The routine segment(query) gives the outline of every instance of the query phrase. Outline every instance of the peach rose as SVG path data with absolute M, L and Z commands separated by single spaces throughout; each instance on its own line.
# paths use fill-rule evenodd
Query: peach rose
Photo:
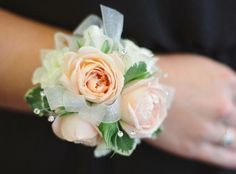
M 52 127 L 54 132 L 58 137 L 68 141 L 71 142 L 73 142 L 85 144 L 91 146 L 93 146 L 98 145 L 101 139 L 98 129 L 93 125 L 89 122 L 83 119 L 77 114 L 73 114 L 68 116 L 57 117 L 55 121 L 53 122 Z
M 124 84 L 124 76 L 123 78 L 124 70 L 124 65 L 120 57 L 114 54 L 105 54 L 99 50 L 95 48 L 89 47 L 83 47 L 77 52 L 70 52 L 65 54 L 64 61 L 64 74 L 62 80 L 63 84 L 69 89 L 75 93 L 79 95 L 83 95 L 88 101 L 96 103 L 100 103 L 111 104 L 118 96 L 120 94 Z
M 121 105 L 121 125 L 124 130 L 128 133 L 130 137 L 141 138 L 146 138 L 151 137 L 154 132 L 160 127 L 167 114 L 166 94 L 161 87 L 157 79 L 151 78 L 146 80 L 142 80 L 130 85 L 126 88 L 124 90 L 122 94 Z

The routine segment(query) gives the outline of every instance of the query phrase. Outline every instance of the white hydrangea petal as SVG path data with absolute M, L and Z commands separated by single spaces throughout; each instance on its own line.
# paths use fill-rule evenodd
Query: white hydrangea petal
M 104 36 L 103 31 L 97 26 L 93 25 L 89 27 L 87 27 L 89 28 L 84 31 L 84 46 L 92 46 L 96 48 L 100 49 L 102 45 L 105 40 L 105 34 Z
M 95 148 L 94 152 L 94 156 L 98 158 L 101 157 L 105 156 L 111 152 L 111 150 L 107 147 L 105 143 L 103 143 L 99 145 Z
M 145 48 L 139 47 L 133 42 L 127 39 L 123 40 L 122 39 L 122 43 L 126 51 L 126 53 L 124 57 L 123 58 L 124 61 L 126 66 L 126 71 L 134 64 L 140 62 L 140 61 L 145 62 L 147 66 L 147 70 L 151 73 L 153 73 L 157 71 L 156 63 L 158 59 L 154 58 L 153 55 L 154 57 L 153 53 L 149 50 Z
M 46 87 L 58 85 L 59 80 L 61 76 L 61 70 L 57 69 L 50 71 L 46 71 L 43 75 L 41 79 L 41 87 L 44 88 Z
M 43 76 L 44 75 L 46 70 L 44 69 L 46 68 L 40 67 L 38 68 L 34 71 L 34 72 L 32 80 L 33 84 L 35 84 L 40 83 Z
M 44 50 L 46 49 L 42 50 L 40 54 L 41 54 L 41 59 L 43 67 L 45 67 L 45 68 L 50 70 L 51 69 L 55 67 L 61 67 L 63 63 L 63 60 L 64 54 L 67 50 L 68 49 L 55 50 L 57 49 L 48 50 Z
M 84 42 L 83 46 L 92 46 L 100 50 L 102 47 L 105 41 L 109 41 L 108 42 L 111 49 L 113 45 L 113 43 L 112 39 L 108 37 L 104 34 L 102 29 L 97 26 L 93 25 L 89 27 L 84 31 Z
M 38 68 L 35 72 L 32 80 L 34 84 L 39 83 L 40 83 L 41 87 L 44 88 L 50 86 L 54 86 L 59 84 L 59 80 L 62 74 L 63 68 L 63 60 L 64 52 L 67 51 L 63 49 L 63 50 L 47 49 L 43 49 L 40 53 L 41 55 L 42 67 Z
M 42 63 L 44 59 L 49 52 L 54 51 L 54 49 L 41 49 L 40 52 L 40 56 Z

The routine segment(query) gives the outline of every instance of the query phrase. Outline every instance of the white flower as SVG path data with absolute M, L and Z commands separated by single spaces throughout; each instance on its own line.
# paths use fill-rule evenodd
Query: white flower
M 121 41 L 126 52 L 125 56 L 124 56 L 123 60 L 125 63 L 126 67 L 126 71 L 133 65 L 136 63 L 141 62 L 141 61 L 146 63 L 147 67 L 147 70 L 152 73 L 156 71 L 156 66 L 155 66 L 157 59 L 153 57 L 153 53 L 149 50 L 145 48 L 139 47 L 133 42 L 127 39 L 125 39 Z
M 63 59 L 65 50 L 43 50 L 41 53 L 41 55 L 42 67 L 37 68 L 34 73 L 32 81 L 33 81 L 33 85 L 34 84 L 40 83 L 42 88 L 49 87 L 47 86 L 52 86 L 57 85 L 62 74 L 63 68 Z
M 113 43 L 112 39 L 107 36 L 104 34 L 102 29 L 95 25 L 93 25 L 89 27 L 84 31 L 84 39 L 83 37 L 84 41 L 83 46 L 91 46 L 101 50 L 102 47 L 105 41 L 108 41 L 110 48 L 112 47 Z

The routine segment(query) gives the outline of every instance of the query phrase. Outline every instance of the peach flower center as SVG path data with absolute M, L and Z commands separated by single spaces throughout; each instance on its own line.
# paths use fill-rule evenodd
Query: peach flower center
M 88 89 L 95 93 L 104 93 L 104 94 L 108 91 L 110 83 L 107 73 L 105 72 L 103 68 L 99 67 L 97 67 L 91 71 L 86 73 L 86 75 L 88 78 L 87 82 L 86 80 L 86 85 Z

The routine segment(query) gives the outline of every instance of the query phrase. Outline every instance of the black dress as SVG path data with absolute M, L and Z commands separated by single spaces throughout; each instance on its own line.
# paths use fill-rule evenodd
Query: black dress
M 158 53 L 168 53 L 185 52 L 201 54 L 211 57 L 224 63 L 235 69 L 236 69 L 236 1 L 232 0 L 132 0 L 111 0 L 107 1 L 91 0 L 69 0 L 65 1 L 53 0 L 26 0 L 22 1 L 18 0 L 1 0 L 0 4 L 2 7 L 38 21 L 65 28 L 66 29 L 73 30 L 81 20 L 89 14 L 93 13 L 100 14 L 99 4 L 101 3 L 119 10 L 125 15 L 125 23 L 123 37 L 127 37 L 136 41 L 139 45 L 147 47 Z M 154 148 L 144 143 L 138 147 L 134 154 L 129 158 L 118 156 L 112 158 L 108 157 L 96 160 L 93 156 L 92 149 L 83 146 L 65 142 L 58 139 L 53 135 L 50 125 L 45 119 L 38 119 L 32 116 L 1 110 L 0 123 L 0 173 L 22 173 L 27 174 L 31 173 L 36 174 L 41 173 L 46 174 L 50 173 L 63 174 L 68 173 L 73 174 L 77 173 L 84 174 L 104 174 L 108 173 L 119 174 L 138 173 L 181 174 L 232 174 L 236 171 L 231 171 L 197 162 L 183 159 Z

